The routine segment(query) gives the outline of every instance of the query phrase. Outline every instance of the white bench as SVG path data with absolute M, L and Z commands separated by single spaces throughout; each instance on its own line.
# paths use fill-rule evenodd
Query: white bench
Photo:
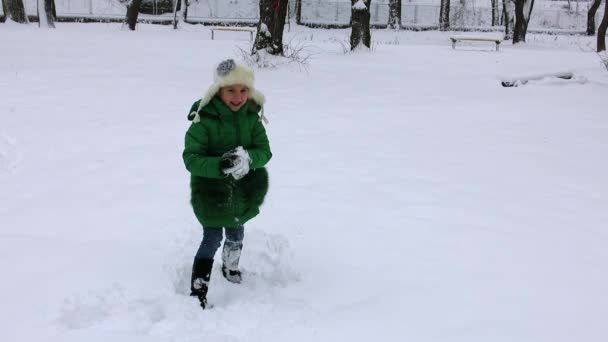
M 214 28 L 210 28 L 211 32 L 211 37 L 213 41 L 214 39 L 214 32 L 217 31 L 228 31 L 245 32 L 249 32 L 250 34 L 250 41 L 253 41 L 253 36 L 256 31 L 257 30 L 253 28 L 235 27 L 212 27 Z
M 452 48 L 455 49 L 457 41 L 475 41 L 494 42 L 496 45 L 496 51 L 499 51 L 499 45 L 501 44 L 502 40 L 502 39 L 494 37 L 484 37 L 464 36 L 453 36 L 449 38 L 452 42 Z

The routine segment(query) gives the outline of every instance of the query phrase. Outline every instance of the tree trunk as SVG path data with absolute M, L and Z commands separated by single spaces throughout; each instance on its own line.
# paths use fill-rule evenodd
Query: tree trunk
M 450 0 L 441 0 L 440 7 L 439 28 L 441 31 L 445 31 L 449 30 L 450 26 L 449 17 L 450 19 Z
M 6 19 L 8 11 L 8 9 L 6 3 L 7 0 L 0 0 L 2 2 L 2 6 L 3 12 L 5 19 Z
M 296 24 L 301 25 L 301 18 L 302 4 L 302 0 L 296 0 Z
M 515 0 L 515 24 L 513 38 L 513 44 L 523 41 L 525 42 L 524 25 L 525 19 L 524 21 L 523 9 L 525 0 Z
M 50 28 L 55 28 L 55 23 L 54 25 L 55 19 L 53 13 L 54 4 L 54 0 L 38 0 L 38 11 L 39 27 L 44 26 Z
M 513 38 L 513 43 L 525 42 L 526 35 L 529 21 L 533 6 L 535 0 L 515 0 L 515 24 Z
M 127 10 L 126 21 L 128 25 L 130 30 L 135 30 L 138 16 L 142 0 L 131 0 L 130 4 L 127 6 Z
M 498 26 L 499 24 L 500 18 L 499 9 L 499 5 L 498 1 L 500 0 L 491 0 L 492 12 L 492 26 Z
M 388 27 L 396 30 L 400 29 L 401 25 L 401 16 L 402 0 L 390 0 L 389 3 L 389 14 Z
M 587 35 L 591 36 L 595 35 L 595 16 L 598 9 L 601 3 L 601 0 L 594 0 L 593 4 L 592 5 L 589 9 L 587 17 L 587 32 L 586 30 Z
M 284 51 L 283 38 L 283 33 L 286 19 L 288 0 L 259 0 L 260 12 L 260 20 L 258 24 L 256 37 L 253 45 L 252 54 L 258 53 L 256 51 L 264 50 L 273 55 L 282 55 Z
M 189 0 L 183 0 L 182 6 L 183 10 L 183 21 L 185 22 L 187 21 L 188 13 L 188 9 L 190 4 Z
M 601 52 L 606 50 L 606 46 L 605 39 L 608 26 L 608 1 L 606 4 L 605 2 L 604 14 L 603 18 L 598 28 L 597 43 L 597 52 Z
M 14 21 L 18 23 L 28 23 L 28 21 L 24 6 L 23 0 L 4 0 L 4 8 L 5 17 Z
M 180 9 L 178 11 L 178 5 L 181 1 L 185 1 L 183 0 L 174 0 L 174 10 L 173 15 L 174 13 L 173 23 L 173 27 L 176 31 L 178 28 L 180 19 L 182 18 L 182 13 L 181 13 L 184 7 L 182 3 L 182 6 L 179 6 Z
M 352 23 L 350 41 L 351 47 L 351 51 L 357 48 L 361 44 L 368 48 L 372 47 L 371 46 L 370 19 L 370 10 L 371 0 L 351 0 L 352 7 L 351 8 L 351 15 Z

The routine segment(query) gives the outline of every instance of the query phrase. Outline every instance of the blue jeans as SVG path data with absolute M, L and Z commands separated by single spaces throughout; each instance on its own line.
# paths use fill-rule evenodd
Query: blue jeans
M 223 239 L 223 232 L 224 228 L 220 227 L 203 227 L 203 239 L 194 259 L 213 259 L 217 250 L 220 246 Z M 224 243 L 224 248 L 231 250 L 242 248 L 242 243 L 244 236 L 244 226 L 243 225 L 233 228 L 225 228 L 226 240 Z

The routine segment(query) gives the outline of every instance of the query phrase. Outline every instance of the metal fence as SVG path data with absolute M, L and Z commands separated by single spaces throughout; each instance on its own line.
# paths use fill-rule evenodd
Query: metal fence
M 258 0 L 192 0 L 188 10 L 188 19 L 195 22 L 236 23 L 255 24 L 259 19 L 259 7 Z M 567 2 L 545 1 L 536 3 L 528 28 L 535 29 L 582 31 L 586 29 L 588 2 L 572 2 L 576 5 L 567 4 L 572 8 L 565 8 Z M 301 23 L 312 26 L 349 26 L 351 10 L 351 0 L 302 0 Z M 58 17 L 89 18 L 103 18 L 122 19 L 126 13 L 126 0 L 55 0 Z M 450 23 L 452 27 L 460 29 L 492 28 L 492 12 L 490 7 L 481 6 L 490 4 L 490 0 L 467 0 L 465 1 L 452 1 L 453 5 L 450 10 Z M 403 0 L 401 22 L 404 27 L 437 27 L 439 15 L 439 0 L 419 0 L 427 3 L 414 3 Z M 389 11 L 388 0 L 373 0 L 371 6 L 371 25 L 383 26 L 387 24 Z M 28 15 L 36 16 L 37 11 L 37 0 L 24 0 Z M 141 15 L 142 19 L 170 20 L 174 17 L 170 12 L 159 16 Z M 295 1 L 290 1 L 290 17 L 295 18 Z M 601 21 L 602 7 L 596 13 L 596 24 Z M 158 0 L 143 0 L 150 3 Z
M 565 8 L 566 0 L 561 3 L 546 1 L 536 5 L 532 13 L 529 25 L 529 29 L 546 29 L 582 31 L 586 29 L 588 2 L 577 2 L 570 8 Z M 338 25 L 345 26 L 349 24 L 351 11 L 351 1 L 337 0 L 302 0 L 302 6 L 301 23 L 312 25 Z M 453 1 L 450 10 L 450 23 L 452 27 L 461 28 L 492 28 L 492 9 L 490 0 L 481 3 L 489 6 L 480 6 L 480 1 L 473 1 L 469 0 L 463 2 Z M 435 4 L 429 3 L 410 3 L 403 1 L 401 11 L 401 21 L 403 26 L 410 27 L 437 27 L 439 23 L 439 0 Z M 388 23 L 389 7 L 387 1 L 372 1 L 370 9 L 370 24 L 377 26 L 384 26 Z M 599 9 L 596 14 L 596 23 L 600 22 L 603 10 Z M 499 13 L 502 17 L 502 0 Z
M 188 10 L 188 18 L 195 20 L 199 20 L 203 21 L 208 20 L 230 22 L 253 22 L 257 23 L 259 20 L 259 4 L 258 0 L 204 0 L 192 1 L 192 0 Z

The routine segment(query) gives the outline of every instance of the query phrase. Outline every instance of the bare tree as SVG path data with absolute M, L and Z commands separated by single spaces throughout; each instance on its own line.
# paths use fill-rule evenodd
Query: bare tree
M 500 17 L 499 4 L 499 0 L 491 0 L 492 12 L 492 26 L 497 26 L 499 25 Z
M 3 0 L 3 10 L 5 14 L 6 18 L 19 23 L 28 23 L 28 21 L 24 6 L 23 0 Z
M 296 24 L 301 25 L 301 18 L 302 4 L 302 0 L 295 0 L 296 12 Z
M 534 0 L 515 0 L 515 24 L 513 36 L 513 43 L 525 42 L 526 35 L 531 13 L 533 8 Z
M 371 46 L 370 19 L 370 8 L 371 0 L 351 0 L 351 17 L 352 23 L 350 40 L 351 50 L 356 49 L 361 43 L 369 49 Z
M 142 0 L 131 0 L 127 7 L 126 22 L 128 25 L 130 30 L 135 30 L 137 22 L 139 12 L 141 5 Z
M 288 0 L 259 0 L 260 12 L 260 20 L 258 24 L 256 37 L 252 49 L 252 55 L 257 53 L 259 51 L 264 50 L 273 55 L 283 55 L 284 51 L 283 38 L 283 33 L 286 20 Z
M 440 5 L 439 25 L 439 29 L 442 31 L 446 31 L 449 29 L 450 25 L 449 19 L 450 17 L 450 0 L 441 0 Z
M 174 7 L 173 12 L 174 16 L 173 21 L 173 27 L 174 29 L 178 29 L 180 19 L 186 20 L 187 12 L 187 7 L 188 5 L 187 0 L 174 0 Z
M 402 4 L 402 0 L 390 0 L 389 3 L 389 12 L 388 27 L 392 29 L 400 29 L 401 25 Z
M 600 5 L 601 4 L 601 0 L 594 0 L 594 1 L 591 7 L 589 8 L 587 18 L 587 32 L 586 30 L 587 35 L 591 36 L 595 35 L 595 16 Z
M 188 0 L 183 0 L 183 4 L 182 2 L 183 8 L 183 18 L 184 22 L 186 22 L 188 17 L 188 9 L 190 5 L 190 1 Z
M 55 17 L 54 10 L 55 7 L 54 0 L 37 0 L 37 7 L 39 22 L 39 27 L 45 26 L 49 28 L 56 28 L 54 23 L 56 19 Z
M 605 4 L 603 18 L 598 28 L 597 41 L 597 52 L 601 52 L 606 50 L 606 46 L 605 39 L 608 26 L 608 0 Z
M 513 17 L 513 9 L 512 11 L 513 1 L 511 0 L 503 0 L 503 21 L 505 28 L 505 35 L 504 39 L 508 40 L 512 38 L 513 22 L 514 24 Z

